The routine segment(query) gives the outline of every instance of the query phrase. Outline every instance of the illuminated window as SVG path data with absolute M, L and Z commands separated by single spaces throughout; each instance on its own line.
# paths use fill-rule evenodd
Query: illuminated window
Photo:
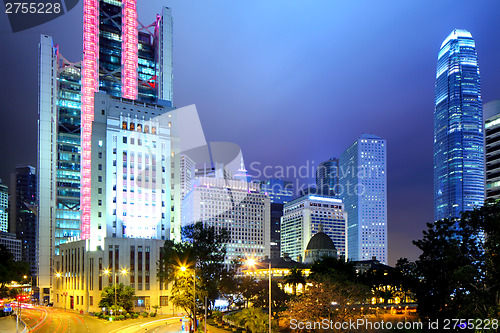
M 122 128 L 123 130 L 127 130 L 127 123 L 128 122 L 124 121 L 122 123 Z

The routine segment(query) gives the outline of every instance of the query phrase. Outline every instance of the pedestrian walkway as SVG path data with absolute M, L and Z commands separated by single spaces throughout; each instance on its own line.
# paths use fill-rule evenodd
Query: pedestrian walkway
M 7 316 L 9 317 L 4 317 L 0 318 L 0 333 L 11 333 L 16 332 L 16 321 L 15 316 Z M 20 322 L 19 323 L 19 330 L 20 332 L 24 330 L 24 325 Z

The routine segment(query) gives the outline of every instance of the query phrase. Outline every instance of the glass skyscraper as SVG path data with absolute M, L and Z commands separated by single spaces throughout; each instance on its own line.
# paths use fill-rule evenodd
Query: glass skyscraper
M 484 136 L 481 91 L 480 76 L 475 43 L 470 33 L 466 30 L 456 29 L 443 41 L 438 57 L 435 91 L 434 132 L 434 217 L 435 221 L 447 218 L 459 218 L 461 212 L 469 210 L 482 205 L 484 201 L 485 180 L 484 167 Z

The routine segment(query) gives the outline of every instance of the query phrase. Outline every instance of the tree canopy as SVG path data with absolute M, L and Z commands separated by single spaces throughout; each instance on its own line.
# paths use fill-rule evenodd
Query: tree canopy
M 484 206 L 471 211 L 463 212 L 459 220 L 443 220 L 427 224 L 428 229 L 423 233 L 423 238 L 413 242 L 422 252 L 416 264 L 420 281 L 415 288 L 420 312 L 424 317 L 435 318 L 493 318 L 498 318 L 500 311 L 499 303 L 500 297 L 500 202 L 486 202 Z
M 116 310 L 122 308 L 128 312 L 129 312 L 133 309 L 135 296 L 135 291 L 133 287 L 129 286 L 125 286 L 121 283 L 116 285 L 116 308 L 114 307 L 115 301 L 115 285 L 108 286 L 104 288 L 101 294 L 101 298 L 99 303 L 99 307 L 103 307 L 112 308 Z

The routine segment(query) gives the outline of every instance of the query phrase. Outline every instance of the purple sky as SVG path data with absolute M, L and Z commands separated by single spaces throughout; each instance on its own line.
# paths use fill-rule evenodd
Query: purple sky
M 138 0 L 139 18 L 144 23 L 151 23 L 162 4 L 172 7 L 174 20 L 174 104 L 178 107 L 196 104 L 208 141 L 232 141 L 242 147 L 247 166 L 253 162 L 274 166 L 315 165 L 333 156 L 339 156 L 361 133 L 373 133 L 388 140 L 388 198 L 389 264 L 401 257 L 417 258 L 418 250 L 410 241 L 420 238 L 426 222 L 432 222 L 432 133 L 435 68 L 440 44 L 455 27 L 469 30 L 475 39 L 478 53 L 484 103 L 500 97 L 500 39 L 499 2 L 493 1 L 262 1 L 162 1 Z M 37 99 L 37 44 L 41 33 L 52 35 L 64 56 L 71 61 L 81 61 L 82 39 L 82 2 L 76 8 L 56 20 L 26 31 L 12 34 L 5 13 L 0 14 L 0 34 L 2 49 L 0 53 L 0 89 L 2 133 L 0 176 L 6 181 L 17 163 L 36 163 Z

